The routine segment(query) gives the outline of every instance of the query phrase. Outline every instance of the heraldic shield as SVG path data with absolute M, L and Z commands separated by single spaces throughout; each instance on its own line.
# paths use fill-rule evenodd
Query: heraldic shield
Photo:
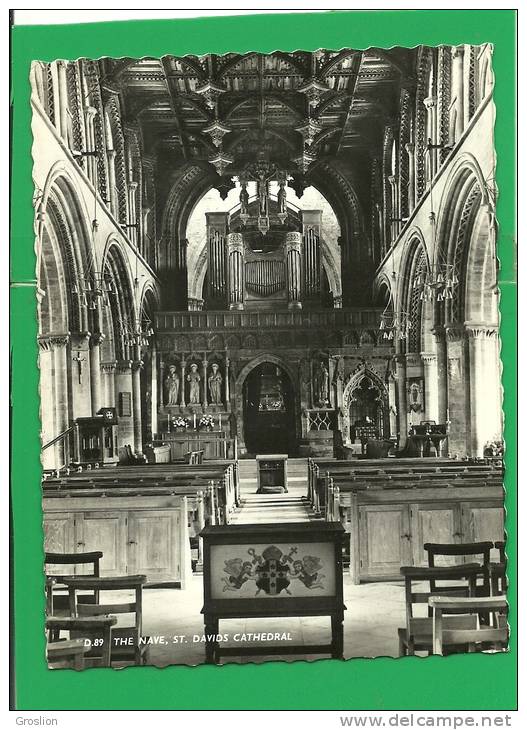
M 257 576 L 256 585 L 259 590 L 263 590 L 267 595 L 278 595 L 284 590 L 289 594 L 288 587 L 290 584 L 288 559 L 277 546 L 269 546 L 262 553 L 263 562 L 256 569 Z

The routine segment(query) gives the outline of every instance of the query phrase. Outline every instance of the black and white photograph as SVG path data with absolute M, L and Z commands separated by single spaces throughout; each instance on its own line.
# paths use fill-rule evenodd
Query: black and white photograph
M 162 57 L 34 60 L 30 73 L 38 325 L 47 663 L 51 669 L 186 665 L 441 655 L 508 651 L 502 407 L 494 133 L 492 45 L 449 45 Z

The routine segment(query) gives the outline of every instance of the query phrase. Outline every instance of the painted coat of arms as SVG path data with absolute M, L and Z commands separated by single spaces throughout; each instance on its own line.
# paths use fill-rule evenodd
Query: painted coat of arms
M 320 572 L 324 565 L 318 556 L 305 555 L 302 559 L 294 559 L 294 555 L 298 552 L 298 547 L 291 547 L 287 554 L 275 545 L 269 545 L 259 555 L 253 547 L 247 550 L 249 558 L 245 560 L 239 557 L 224 560 L 224 571 L 228 577 L 223 577 L 223 591 L 238 591 L 249 581 L 254 581 L 256 588 L 255 596 L 263 591 L 266 595 L 273 596 L 279 595 L 283 592 L 288 595 L 292 595 L 289 589 L 293 581 L 299 580 L 308 589 L 325 589 L 323 581 L 325 575 Z

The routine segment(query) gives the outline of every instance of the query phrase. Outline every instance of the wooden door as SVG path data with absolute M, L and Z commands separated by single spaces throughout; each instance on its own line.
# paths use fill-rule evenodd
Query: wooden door
M 488 502 L 463 502 L 461 505 L 461 517 L 463 537 L 463 542 L 498 541 L 504 541 L 504 508 L 494 502 Z M 499 550 L 492 550 L 491 555 L 491 561 L 499 561 Z
M 180 517 L 178 511 L 162 510 L 145 510 L 131 511 L 128 516 L 128 572 L 132 574 L 145 574 L 149 581 L 156 580 L 179 580 L 181 575 L 180 564 Z
M 411 523 L 413 562 L 416 566 L 428 566 L 428 558 L 423 548 L 424 543 L 461 543 L 461 516 L 459 506 L 453 503 L 433 503 L 429 504 L 411 504 Z M 463 559 L 455 556 L 436 556 L 435 564 L 439 566 L 454 565 L 463 561 Z
M 77 524 L 77 533 L 79 537 L 77 544 L 77 552 L 102 551 L 103 555 L 100 565 L 101 576 L 121 576 L 127 574 L 126 557 L 126 544 L 127 540 L 126 523 L 126 511 L 89 511 L 83 513 Z M 90 572 L 91 568 L 80 565 L 76 572 L 80 574 Z
M 398 577 L 400 567 L 404 565 L 411 565 L 411 543 L 409 509 L 408 505 L 364 505 L 359 508 L 359 570 L 361 578 L 370 577 L 384 577 L 391 578 Z
M 44 514 L 43 522 L 44 532 L 44 549 L 46 552 L 65 553 L 72 553 L 76 551 L 75 544 L 75 514 L 71 512 L 67 513 L 53 512 Z M 63 575 L 70 572 L 73 573 L 73 569 L 69 570 L 71 566 L 57 565 L 49 565 L 46 569 L 47 575 Z

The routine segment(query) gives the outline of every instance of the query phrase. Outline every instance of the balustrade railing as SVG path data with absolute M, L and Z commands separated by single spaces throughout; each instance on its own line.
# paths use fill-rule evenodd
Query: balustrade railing
M 236 310 L 225 311 L 215 310 L 165 312 L 157 313 L 155 317 L 155 329 L 159 332 L 182 332 L 218 329 L 278 328 L 343 328 L 350 329 L 377 328 L 379 324 L 382 308 L 365 309 L 292 310 L 260 311 Z

